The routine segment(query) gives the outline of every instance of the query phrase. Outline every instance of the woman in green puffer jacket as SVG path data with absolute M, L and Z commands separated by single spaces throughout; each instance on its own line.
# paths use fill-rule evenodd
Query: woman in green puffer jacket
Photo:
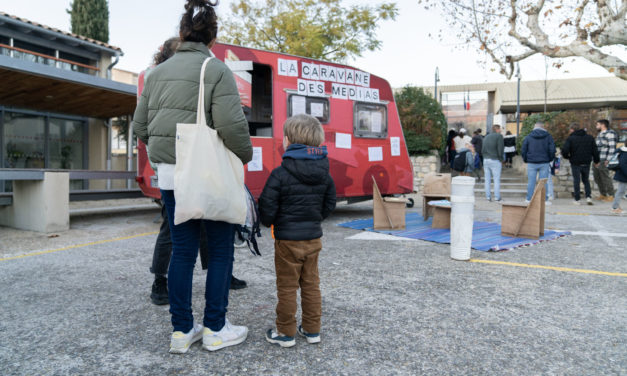
M 191 344 L 203 338 L 203 348 L 212 351 L 241 343 L 246 339 L 248 329 L 244 326 L 231 325 L 225 316 L 228 304 L 228 294 L 233 264 L 234 225 L 224 222 L 204 220 L 191 220 L 174 226 L 175 201 L 174 196 L 175 135 L 177 123 L 194 123 L 196 118 L 199 84 L 205 85 L 205 105 L 208 125 L 216 130 L 226 146 L 245 164 L 252 159 L 252 147 L 247 123 L 240 104 L 240 99 L 233 75 L 224 63 L 214 58 L 207 65 L 204 82 L 199 82 L 200 70 L 204 60 L 212 55 L 210 49 L 215 42 L 217 34 L 217 18 L 214 8 L 217 4 L 204 0 L 187 0 L 180 24 L 181 43 L 175 55 L 153 69 L 147 79 L 134 116 L 133 127 L 138 138 L 146 144 L 151 162 L 157 165 L 157 174 L 163 202 L 169 219 L 172 239 L 172 254 L 168 275 L 168 287 L 173 329 L 170 345 L 170 353 L 185 353 Z M 205 226 L 209 248 L 209 264 L 207 273 L 203 325 L 194 323 L 191 306 L 192 276 L 198 250 L 200 226 Z

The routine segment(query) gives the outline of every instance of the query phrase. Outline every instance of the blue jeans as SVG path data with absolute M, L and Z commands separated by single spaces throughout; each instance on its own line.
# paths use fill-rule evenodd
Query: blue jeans
M 550 170 L 549 163 L 527 163 L 527 169 L 528 179 L 526 200 L 530 201 L 532 197 L 534 192 L 537 179 L 549 178 Z M 544 198 L 548 198 L 548 187 L 546 187 L 547 196 Z M 548 186 L 548 180 L 546 185 Z M 539 175 L 539 177 L 536 176 Z
M 500 189 L 500 181 L 502 168 L 502 164 L 499 160 L 489 159 L 484 159 L 483 163 L 484 169 L 484 185 L 486 197 L 488 200 L 491 198 L 490 185 L 490 181 L 492 177 L 494 180 L 494 196 L 496 200 L 501 200 Z
M 225 222 L 205 220 L 189 220 L 178 225 L 174 225 L 174 213 L 175 205 L 174 190 L 161 190 L 162 200 L 166 208 L 169 221 L 172 241 L 172 254 L 168 274 L 168 284 L 171 320 L 175 331 L 189 332 L 193 327 L 194 322 L 191 305 L 193 271 L 198 253 L 199 243 L 200 225 L 205 226 L 209 252 L 209 261 L 206 279 L 205 294 L 206 305 L 204 312 L 203 325 L 214 331 L 219 331 L 224 326 L 228 303 L 228 297 L 234 258 L 234 250 L 233 246 L 235 226 Z

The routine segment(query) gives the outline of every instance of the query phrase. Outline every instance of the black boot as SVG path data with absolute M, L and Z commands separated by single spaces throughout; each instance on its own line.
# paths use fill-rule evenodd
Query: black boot
M 155 279 L 152 286 L 151 299 L 154 305 L 164 305 L 169 304 L 168 296 L 167 281 L 167 277 L 160 275 L 155 275 Z
M 247 287 L 247 283 L 245 281 L 241 280 L 238 279 L 233 276 L 231 278 L 230 289 L 235 290 L 242 289 Z

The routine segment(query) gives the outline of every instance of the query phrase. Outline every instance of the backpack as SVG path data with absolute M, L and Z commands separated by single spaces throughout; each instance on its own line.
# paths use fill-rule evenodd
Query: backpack
M 261 237 L 259 213 L 257 203 L 246 185 L 245 186 L 247 202 L 247 213 L 245 225 L 236 225 L 236 235 L 241 241 L 245 241 L 249 249 L 253 255 L 261 256 L 256 238 L 257 237 Z
M 469 151 L 470 150 L 466 150 L 459 152 L 455 155 L 453 163 L 453 170 L 461 172 L 465 172 L 464 171 L 466 167 L 466 155 Z

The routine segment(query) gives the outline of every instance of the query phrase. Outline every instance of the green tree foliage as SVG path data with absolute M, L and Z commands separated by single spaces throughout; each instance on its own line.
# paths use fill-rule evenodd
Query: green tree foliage
M 517 138 L 517 146 L 518 150 L 522 150 L 522 143 L 524 139 L 533 129 L 535 124 L 540 121 L 545 123 L 545 129 L 550 133 L 554 140 L 557 147 L 561 147 L 565 141 L 569 134 L 569 127 L 571 123 L 578 121 L 576 114 L 566 111 L 562 112 L 540 113 L 529 116 L 523 121 L 523 125 L 520 132 L 520 137 Z
M 396 3 L 384 3 L 376 6 L 360 5 L 344 7 L 341 0 L 266 0 L 258 2 L 251 0 L 239 0 L 231 5 L 232 15 L 225 20 L 221 20 L 220 40 L 229 43 L 313 58 L 337 62 L 344 62 L 350 57 L 360 56 L 365 51 L 372 51 L 380 48 L 381 42 L 376 37 L 377 24 L 383 20 L 394 20 L 398 13 Z
M 66 10 L 71 16 L 71 29 L 72 33 L 107 43 L 109 40 L 109 13 L 107 0 L 73 0 L 70 4 L 70 9 Z
M 395 95 L 395 99 L 408 150 L 410 154 L 423 154 L 434 148 L 443 153 L 445 146 L 447 123 L 440 104 L 430 95 L 425 93 L 423 89 L 411 86 L 406 86 Z

